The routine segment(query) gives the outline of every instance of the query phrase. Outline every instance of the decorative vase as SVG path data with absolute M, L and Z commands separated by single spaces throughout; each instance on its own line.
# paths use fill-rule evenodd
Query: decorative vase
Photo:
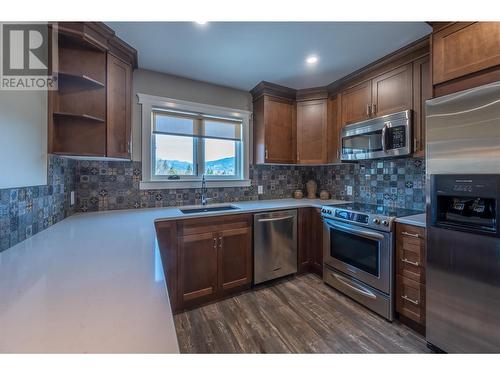
M 330 193 L 326 190 L 321 190 L 320 195 L 320 199 L 323 200 L 328 200 L 330 197 Z
M 309 180 L 306 185 L 307 193 L 307 198 L 310 199 L 316 199 L 317 183 L 313 180 Z
M 297 199 L 301 199 L 303 198 L 303 194 L 302 190 L 298 189 L 296 190 L 295 190 L 293 194 L 293 198 Z

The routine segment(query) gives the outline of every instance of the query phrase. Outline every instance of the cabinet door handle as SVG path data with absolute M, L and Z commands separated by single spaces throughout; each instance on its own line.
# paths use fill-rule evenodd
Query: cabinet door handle
M 366 114 L 369 118 L 370 117 L 371 109 L 370 111 L 371 106 L 372 105 L 368 104 L 366 106 Z
M 372 104 L 371 111 L 372 115 L 375 115 L 376 114 L 376 110 L 377 106 L 376 104 Z
M 268 159 L 268 151 L 269 150 L 265 149 L 265 159 Z
M 223 244 L 223 238 L 221 235 L 219 238 L 219 248 L 222 248 Z
M 415 262 L 411 261 L 406 258 L 404 258 L 403 257 L 402 262 L 412 265 L 413 265 L 418 267 L 420 264 L 419 262 Z
M 410 298 L 406 296 L 408 295 L 402 295 L 401 298 L 413 304 L 418 306 L 419 305 L 419 301 L 417 300 L 410 299 Z
M 217 238 L 215 237 L 213 237 L 213 247 L 215 251 L 217 248 Z
M 403 235 L 416 238 L 420 238 L 420 235 L 418 234 L 414 234 L 404 231 L 403 230 L 402 235 Z

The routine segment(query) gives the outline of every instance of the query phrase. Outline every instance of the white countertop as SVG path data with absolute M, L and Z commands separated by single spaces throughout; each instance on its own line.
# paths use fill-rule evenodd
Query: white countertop
M 426 214 L 424 213 L 420 213 L 422 214 L 419 214 L 403 217 L 398 218 L 394 221 L 404 224 L 412 225 L 426 228 Z
M 167 208 L 107 211 L 73 215 L 7 250 L 0 253 L 0 353 L 177 353 L 179 349 L 159 253 L 157 248 L 154 221 L 261 211 L 325 205 L 345 202 L 333 201 L 282 199 L 231 203 L 242 209 L 231 211 L 184 215 L 176 208 Z

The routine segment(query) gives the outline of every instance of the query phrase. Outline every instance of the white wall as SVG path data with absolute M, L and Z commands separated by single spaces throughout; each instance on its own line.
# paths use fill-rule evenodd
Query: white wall
M 133 160 L 137 161 L 141 161 L 141 107 L 137 102 L 137 93 L 147 94 L 176 99 L 243 110 L 252 111 L 252 100 L 251 96 L 248 92 L 203 82 L 157 72 L 140 69 L 134 71 L 133 76 L 133 102 L 132 127 Z
M 0 90 L 0 189 L 26 186 L 45 185 L 47 181 L 47 91 L 14 91 Z

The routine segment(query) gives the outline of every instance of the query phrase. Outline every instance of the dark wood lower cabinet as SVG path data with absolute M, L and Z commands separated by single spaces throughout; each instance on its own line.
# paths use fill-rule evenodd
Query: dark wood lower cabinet
M 323 226 L 320 209 L 316 208 L 300 208 L 298 215 L 298 273 L 308 272 L 312 272 L 322 276 L 323 268 Z
M 252 231 L 251 227 L 244 227 L 244 228 L 224 230 L 219 233 L 218 242 L 219 240 L 218 262 L 219 266 L 218 273 L 218 284 L 220 292 L 224 295 L 250 287 L 252 280 Z
M 172 221 L 156 222 L 155 226 L 168 288 L 171 306 L 174 313 L 210 302 L 234 293 L 250 288 L 252 280 L 252 215 L 230 215 L 226 216 Z
M 395 307 L 401 321 L 422 333 L 425 332 L 425 308 L 426 304 L 425 295 L 425 286 L 426 232 L 424 228 L 398 223 L 396 225 L 396 284 Z
M 214 233 L 210 232 L 179 237 L 178 243 L 180 267 L 179 278 L 179 292 L 182 306 L 186 307 L 209 301 L 215 298 L 217 294 L 218 278 L 218 253 L 217 238 Z

